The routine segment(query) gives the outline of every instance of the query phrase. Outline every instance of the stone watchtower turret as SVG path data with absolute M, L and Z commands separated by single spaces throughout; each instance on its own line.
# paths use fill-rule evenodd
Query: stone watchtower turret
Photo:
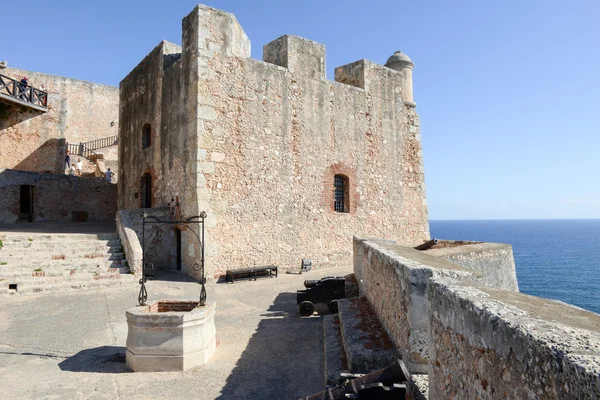
M 414 66 L 414 64 L 407 54 L 405 54 L 400 51 L 396 51 L 393 55 L 389 57 L 385 65 L 387 67 L 403 73 L 403 98 L 405 105 L 412 107 L 416 107 L 416 104 L 413 99 L 413 92 L 412 73 Z

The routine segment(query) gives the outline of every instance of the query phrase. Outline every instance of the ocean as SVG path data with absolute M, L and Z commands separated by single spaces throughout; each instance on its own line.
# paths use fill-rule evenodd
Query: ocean
M 468 240 L 507 243 L 512 245 L 515 260 L 519 289 L 523 293 L 562 301 L 600 314 L 600 220 L 431 220 L 430 225 L 431 238 L 452 240 Z

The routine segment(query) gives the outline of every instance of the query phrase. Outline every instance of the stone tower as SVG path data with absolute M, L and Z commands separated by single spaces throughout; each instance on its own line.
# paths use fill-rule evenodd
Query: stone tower
M 213 273 L 245 266 L 274 264 L 284 268 L 298 268 L 301 258 L 311 258 L 316 268 L 331 265 L 351 265 L 352 235 L 370 235 L 395 239 L 401 244 L 416 245 L 429 238 L 419 123 L 412 99 L 412 61 L 403 54 L 395 53 L 384 67 L 365 59 L 336 68 L 334 82 L 326 79 L 324 45 L 286 34 L 263 47 L 263 61 L 250 58 L 250 42 L 235 17 L 231 14 L 199 4 L 183 21 L 182 47 L 166 42 L 161 43 L 120 83 L 120 154 L 119 209 L 162 206 L 178 195 L 186 215 L 207 211 L 207 269 Z M 193 241 L 182 232 L 183 270 L 192 275 L 188 267 L 198 255 Z

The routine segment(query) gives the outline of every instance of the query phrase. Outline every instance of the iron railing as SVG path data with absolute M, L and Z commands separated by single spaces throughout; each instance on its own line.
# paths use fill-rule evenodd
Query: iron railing
M 92 150 L 88 148 L 82 143 L 79 144 L 67 144 L 67 149 L 70 153 L 70 155 L 75 156 L 82 156 L 91 161 L 93 161 L 101 157 L 96 153 Z
M 90 150 L 94 150 L 107 147 L 110 147 L 118 144 L 118 136 L 116 135 L 112 136 L 81 143 L 86 148 Z
M 9 96 L 20 101 L 47 108 L 47 102 L 48 96 L 47 92 L 40 90 L 29 85 L 24 84 L 17 80 L 4 75 L 0 74 L 0 94 Z

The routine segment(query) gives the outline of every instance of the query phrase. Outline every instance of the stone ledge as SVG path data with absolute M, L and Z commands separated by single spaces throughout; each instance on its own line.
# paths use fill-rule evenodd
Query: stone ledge
M 366 298 L 357 298 L 353 299 L 342 299 L 338 301 L 339 314 L 341 333 L 349 368 L 352 373 L 369 373 L 383 368 L 395 362 L 399 357 L 392 341 L 376 316 Z

